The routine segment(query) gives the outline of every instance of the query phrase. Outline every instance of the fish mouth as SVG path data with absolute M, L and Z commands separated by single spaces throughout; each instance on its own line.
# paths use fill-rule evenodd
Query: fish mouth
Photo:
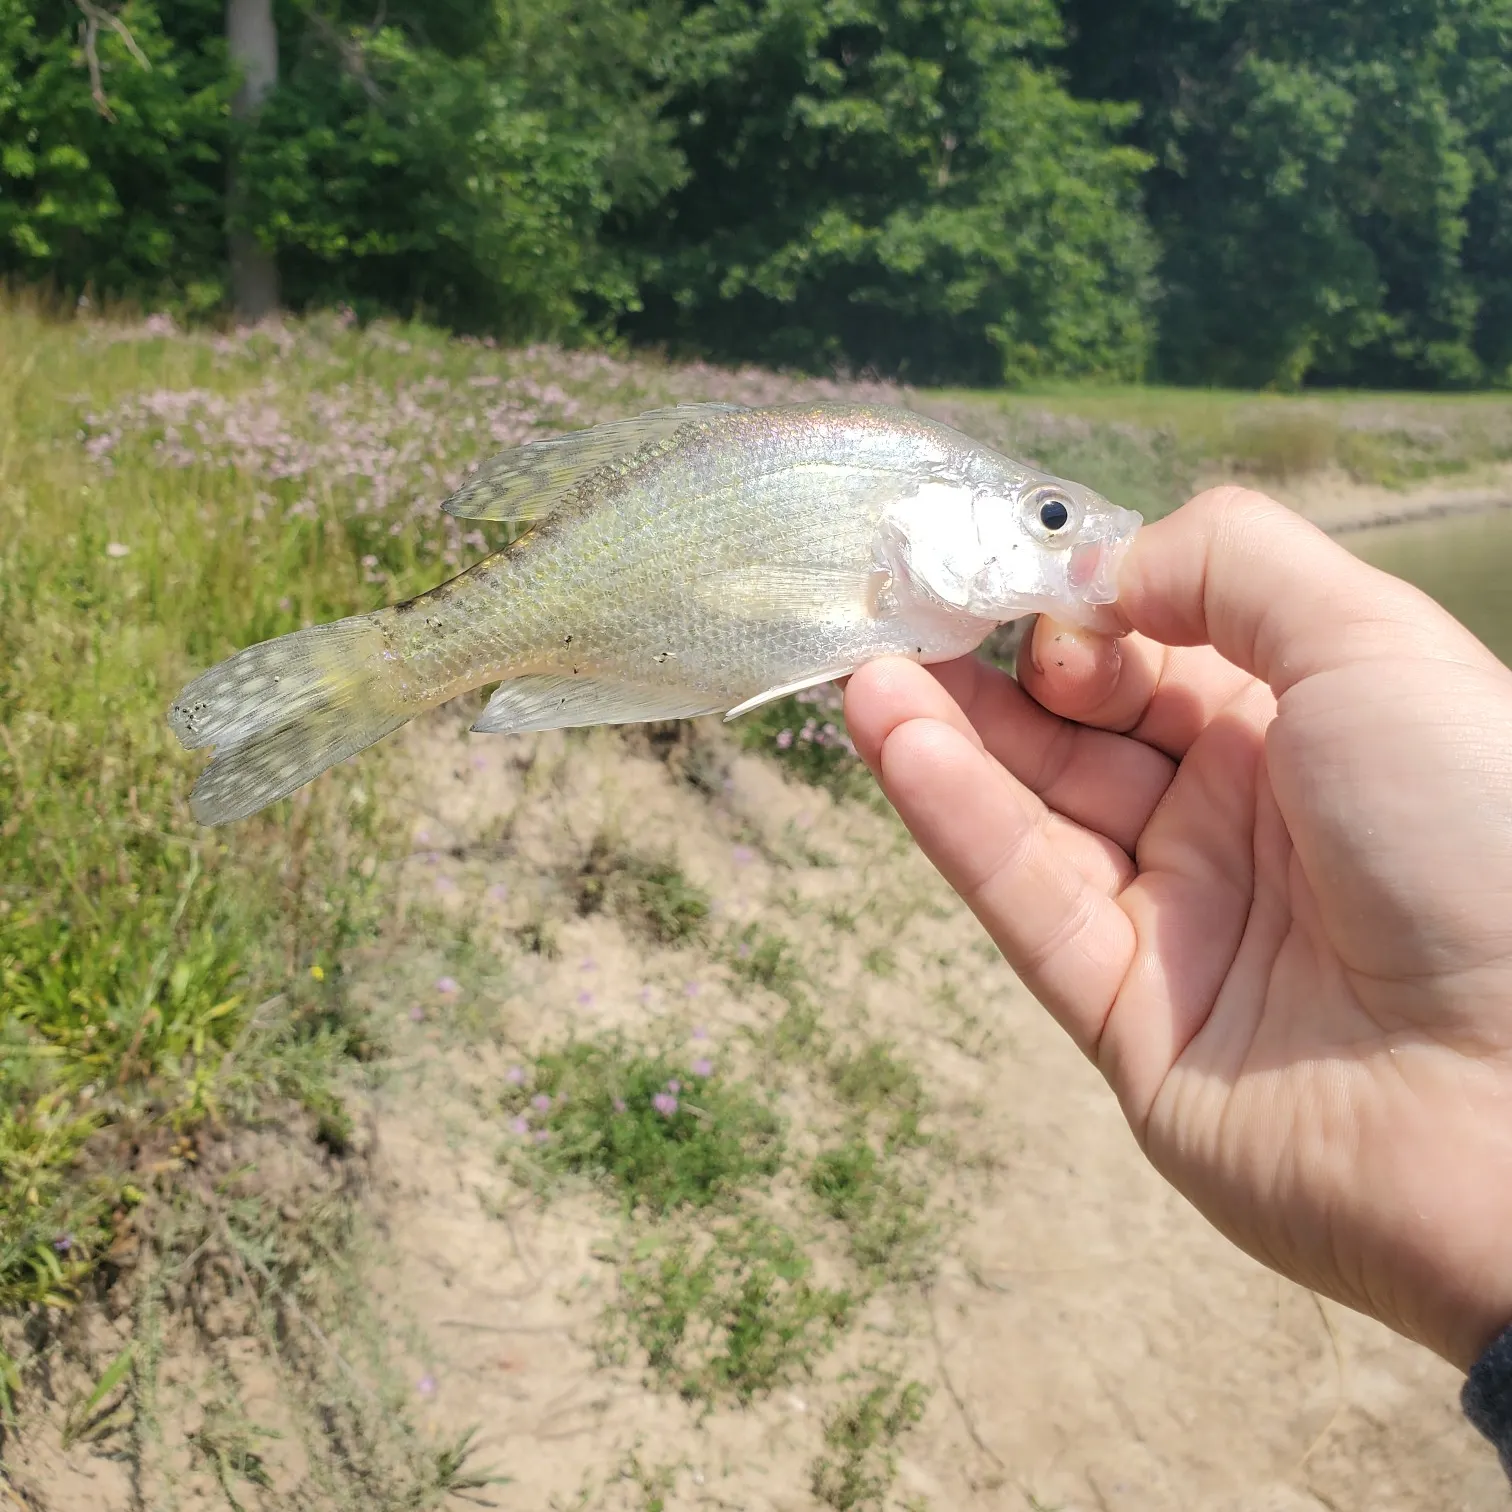
M 1118 598 L 1118 572 L 1134 538 L 1135 529 L 1128 529 L 1111 536 L 1080 543 L 1072 549 L 1067 568 L 1067 585 L 1079 600 L 1089 606 L 1112 605 Z

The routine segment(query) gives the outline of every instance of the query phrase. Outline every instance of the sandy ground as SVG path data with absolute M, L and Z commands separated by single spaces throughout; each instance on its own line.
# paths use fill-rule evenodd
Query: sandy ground
M 358 964 L 358 993 L 392 1043 L 394 1069 L 358 1109 L 369 1145 L 361 1201 L 371 1233 L 364 1274 L 413 1417 L 438 1442 L 477 1427 L 477 1459 L 510 1479 L 473 1495 L 473 1504 L 515 1509 L 810 1509 L 824 1419 L 865 1366 L 896 1368 L 930 1388 L 923 1420 L 896 1444 L 896 1474 L 883 1500 L 854 1504 L 912 1512 L 1156 1512 L 1183 1507 L 1215 1512 L 1489 1512 L 1508 1503 L 1494 1457 L 1458 1416 L 1456 1372 L 1377 1326 L 1277 1279 L 1229 1247 L 1146 1167 L 1102 1083 L 1035 1005 L 889 816 L 795 783 L 715 731 L 714 792 L 700 792 L 650 748 L 638 753 L 609 732 L 505 741 L 471 736 L 443 715 L 405 735 L 413 853 L 389 880 L 402 927 Z M 606 1365 L 595 1345 L 617 1284 L 613 1257 L 635 1229 L 586 1188 L 537 1202 L 496 1158 L 505 1136 L 494 1104 L 507 1067 L 541 1046 L 617 1028 L 642 1038 L 698 1038 L 730 1063 L 778 1005 L 741 991 L 708 950 L 655 947 L 606 915 L 579 916 L 561 900 L 557 878 L 606 827 L 634 846 L 674 845 L 686 872 L 716 899 L 715 929 L 776 920 L 799 949 L 836 1034 L 888 1038 L 924 1078 L 940 1150 L 929 1167 L 933 1209 L 945 1223 L 933 1282 L 885 1289 L 813 1372 L 749 1405 L 702 1412 L 648 1385 L 636 1359 Z M 9 1466 L 32 1507 L 57 1512 L 226 1507 L 213 1482 L 182 1448 L 215 1373 L 202 1341 L 166 1372 L 183 1423 L 142 1486 L 107 1440 L 58 1452 L 53 1425 L 25 1440 Z M 209 1351 L 239 1376 L 252 1417 L 288 1429 L 288 1389 L 234 1332 Z M 304 1474 L 293 1430 L 266 1444 L 272 1489 L 239 1493 L 246 1508 L 285 1507 Z M 556 958 L 521 950 L 519 926 L 546 917 L 556 932 Z M 813 1092 L 795 1072 L 779 1103 L 798 1128 L 812 1112 Z M 832 1235 L 808 1235 L 822 1269 L 836 1254 Z M 887 974 L 864 965 L 882 945 L 893 953 Z
M 1371 1323 L 1279 1280 L 1231 1249 L 1145 1166 L 1103 1086 L 991 952 L 973 922 L 886 817 L 784 781 L 765 761 L 735 758 L 725 792 L 710 803 L 653 758 L 627 759 L 609 737 L 566 754 L 559 737 L 542 737 L 530 768 L 509 747 L 433 727 L 414 736 L 411 755 L 429 775 L 429 803 L 411 819 L 418 852 L 405 870 L 405 897 L 518 923 L 520 883 L 612 822 L 632 841 L 675 841 L 686 870 L 711 889 L 727 919 L 783 914 L 837 1017 L 892 1039 L 923 1073 L 957 1157 L 935 1176 L 937 1200 L 957 1213 L 934 1284 L 873 1309 L 849 1352 L 890 1354 L 934 1390 L 922 1424 L 904 1440 L 889 1506 L 1136 1511 L 1188 1507 L 1243 1512 L 1502 1508 L 1508 1497 L 1493 1458 L 1457 1415 L 1457 1373 Z M 427 1341 L 424 1416 L 440 1431 L 481 1424 L 480 1453 L 515 1478 L 493 1497 L 503 1507 L 643 1506 L 626 1465 L 671 1467 L 666 1507 L 812 1508 L 807 1477 L 837 1369 L 743 1410 L 699 1414 L 646 1388 L 636 1368 L 596 1369 L 591 1339 L 614 1280 L 600 1254 L 616 1220 L 587 1195 L 538 1207 L 505 1181 L 478 1124 L 479 1098 L 515 1054 L 570 1032 L 680 1030 L 695 1018 L 718 1046 L 760 1010 L 704 968 L 690 998 L 685 956 L 638 946 L 612 919 L 565 920 L 558 961 L 529 958 L 498 1011 L 496 1044 L 464 1040 L 374 976 L 367 989 L 403 1039 L 405 1070 L 374 1101 L 380 1177 L 371 1200 L 393 1254 L 375 1281 L 396 1321 Z M 895 951 L 898 970 L 884 979 L 865 973 L 860 960 L 881 939 Z M 867 910 L 853 933 L 823 923 L 819 904 Z
M 380 1323 L 407 1417 L 437 1444 L 476 1428 L 477 1461 L 509 1479 L 472 1495 L 474 1504 L 518 1509 L 810 1509 L 825 1420 L 871 1368 L 897 1371 L 930 1389 L 922 1422 L 897 1440 L 895 1474 L 882 1500 L 854 1504 L 910 1512 L 1149 1512 L 1187 1507 L 1212 1512 L 1486 1512 L 1509 1504 L 1495 1458 L 1458 1415 L 1458 1373 L 1370 1322 L 1279 1280 L 1229 1247 L 1146 1167 L 1102 1083 L 1031 1000 L 889 815 L 793 782 L 714 726 L 696 736 L 703 786 L 688 781 L 686 741 L 671 754 L 609 731 L 503 740 L 467 735 L 454 713 L 439 713 L 400 736 L 397 814 L 412 851 L 386 879 L 396 926 L 356 963 L 356 993 L 393 1051 L 384 1078 L 358 1099 L 364 1149 L 357 1177 L 311 1164 L 294 1181 L 305 1190 L 356 1189 L 366 1238 L 361 1286 Z M 886 1039 L 924 1079 L 937 1144 L 925 1171 L 942 1237 L 930 1284 L 884 1287 L 812 1371 L 747 1406 L 700 1410 L 648 1384 L 636 1357 L 608 1364 L 600 1346 L 624 1248 L 637 1233 L 600 1194 L 569 1188 L 542 1204 L 498 1158 L 506 1137 L 496 1102 L 507 1068 L 572 1035 L 703 1042 L 733 1069 L 751 1069 L 750 1044 L 783 1005 L 734 981 L 716 943 L 751 920 L 779 930 L 795 945 L 828 1027 L 842 1042 Z M 42 1512 L 203 1512 L 232 1505 L 189 1447 L 220 1381 L 235 1378 L 250 1418 L 282 1436 L 264 1441 L 271 1485 L 237 1492 L 246 1509 L 337 1507 L 308 1488 L 291 1385 L 265 1362 L 233 1308 L 207 1329 L 167 1331 L 161 1407 L 168 1427 L 144 1477 L 108 1432 L 62 1450 L 56 1411 L 7 1444 L 0 1503 Z M 606 832 L 633 850 L 674 850 L 685 872 L 716 900 L 709 940 L 681 950 L 655 945 L 609 914 L 579 916 L 566 895 L 571 871 Z M 1329 530 L 1512 503 L 1511 467 L 1448 490 L 1374 491 L 1324 478 L 1271 490 Z M 814 1086 L 799 1068 L 778 1098 L 800 1141 L 817 1117 Z M 119 1350 L 126 1324 L 103 1309 L 83 1326 L 94 1373 Z M 836 1235 L 811 1226 L 801 1234 L 823 1277 L 843 1272 Z M 265 1167 L 295 1158 L 272 1136 L 224 1156 Z M 781 1177 L 763 1200 L 778 1217 L 805 1223 Z M 530 925 L 547 930 L 555 955 L 521 945 Z

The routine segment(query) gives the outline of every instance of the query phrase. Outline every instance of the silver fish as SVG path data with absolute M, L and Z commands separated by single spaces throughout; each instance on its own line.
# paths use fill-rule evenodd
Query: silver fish
M 174 703 L 169 720 L 185 746 L 216 748 L 190 799 L 198 821 L 217 825 L 253 814 L 428 709 L 481 684 L 499 683 L 474 730 L 498 733 L 742 713 L 767 701 L 844 675 L 871 660 L 893 654 L 930 664 L 971 652 L 997 624 L 1037 611 L 1089 625 L 1116 595 L 1116 567 L 1142 520 L 1089 489 L 1010 460 L 946 425 L 905 409 L 840 403 L 812 403 L 753 409 L 717 404 L 676 407 L 517 448 L 488 462 L 442 505 L 452 515 L 532 525 L 507 548 L 411 601 L 247 647 L 192 681 Z

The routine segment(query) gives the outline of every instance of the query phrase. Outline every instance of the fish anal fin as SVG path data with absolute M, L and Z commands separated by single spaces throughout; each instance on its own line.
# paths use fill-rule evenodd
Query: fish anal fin
M 687 718 L 718 712 L 722 700 L 697 690 L 680 687 L 647 687 L 587 675 L 527 675 L 498 684 L 485 710 L 472 727 L 475 732 L 497 734 Z
M 670 437 L 686 427 L 697 426 L 743 410 L 744 406 L 713 403 L 662 408 L 645 414 L 513 448 L 488 460 L 441 505 L 444 511 L 458 517 L 525 523 L 549 517 L 567 494 L 598 468 L 637 452 L 645 443 Z

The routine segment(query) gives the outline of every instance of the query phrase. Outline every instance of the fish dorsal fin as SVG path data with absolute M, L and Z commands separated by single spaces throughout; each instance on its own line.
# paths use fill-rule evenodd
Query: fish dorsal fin
M 649 441 L 666 439 L 686 427 L 698 427 L 724 416 L 742 411 L 746 407 L 722 402 L 664 408 L 550 439 L 527 443 L 491 458 L 441 505 L 445 512 L 459 517 L 523 523 L 546 518 L 582 480 L 604 465 L 632 455 Z

